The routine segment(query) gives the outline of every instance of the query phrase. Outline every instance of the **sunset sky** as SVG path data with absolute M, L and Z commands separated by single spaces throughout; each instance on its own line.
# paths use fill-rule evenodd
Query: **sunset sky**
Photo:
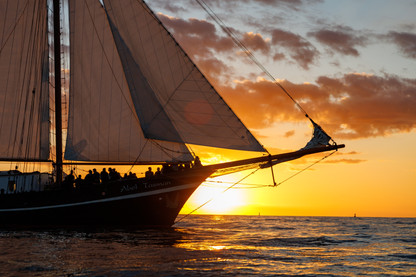
M 260 171 L 246 179 L 236 188 L 220 193 L 234 182 L 246 176 L 250 171 L 228 176 L 202 185 L 181 212 L 188 213 L 213 196 L 213 200 L 196 213 L 221 213 L 291 215 L 350 216 L 381 216 L 416 217 L 416 18 L 416 0 L 340 0 L 336 1 L 322 0 L 204 0 L 267 69 L 291 94 L 317 123 L 338 143 L 346 143 L 346 148 L 275 188 L 258 186 L 273 184 L 270 169 Z M 309 122 L 284 93 L 255 65 L 233 43 L 194 0 L 146 1 L 235 112 L 272 154 L 296 150 L 303 147 L 311 137 L 312 130 Z M 277 184 L 320 159 L 323 155 L 314 155 L 274 167 Z M 195 147 L 204 164 L 253 156 L 250 152 L 243 154 Z

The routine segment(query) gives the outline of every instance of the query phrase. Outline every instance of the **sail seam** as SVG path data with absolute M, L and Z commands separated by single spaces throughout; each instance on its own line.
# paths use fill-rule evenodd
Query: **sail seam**
M 192 71 L 192 69 L 188 74 L 180 83 L 174 90 L 169 97 L 166 102 L 162 105 L 162 109 L 159 112 L 159 113 L 154 116 L 150 121 L 150 122 L 154 121 L 159 114 L 165 109 L 170 102 L 170 101 L 177 92 L 179 88 L 187 79 L 187 77 L 191 75 Z M 181 138 L 183 141 L 182 137 L 178 131 L 179 136 L 181 136 Z M 171 121 L 173 122 L 171 123 L 176 125 L 175 122 Z M 176 130 L 176 127 L 175 128 Z
M 22 11 L 20 15 L 12 29 L 12 30 L 8 36 L 7 37 L 5 41 L 5 42 L 0 49 L 0 55 L 3 50 L 9 39 L 14 32 L 24 13 L 26 9 L 27 8 L 30 1 L 27 1 L 25 6 Z
M 121 86 L 116 77 L 115 73 L 107 55 L 108 54 L 104 51 L 104 47 L 102 42 L 98 35 L 98 31 L 97 29 L 94 21 L 88 4 L 86 0 L 85 3 L 87 7 L 90 17 L 94 30 L 97 36 L 97 38 L 103 51 L 105 58 L 113 76 L 116 81 L 117 85 L 120 90 L 121 93 L 122 91 L 122 90 Z M 130 106 L 129 102 L 126 97 L 122 92 L 121 94 L 122 96 L 130 110 L 134 115 L 135 113 L 133 107 Z M 137 122 L 140 124 L 140 122 L 136 115 L 135 117 Z M 106 9 L 103 7 L 104 11 L 108 17 Z M 121 58 L 118 55 L 119 59 Z
M 172 123 L 170 117 L 166 114 L 165 107 L 160 102 L 155 92 L 155 90 L 148 81 L 146 74 L 143 74 L 143 66 L 139 64 L 131 52 L 131 45 L 124 41 L 125 37 L 120 33 L 119 28 L 120 23 L 114 15 L 112 19 L 106 8 L 107 18 L 111 28 L 112 35 L 116 45 L 124 73 L 125 78 L 127 82 L 134 105 L 135 110 L 139 119 L 140 125 L 146 138 L 151 139 L 159 139 L 163 136 L 157 131 L 155 133 L 155 128 L 152 124 L 156 119 L 169 121 L 169 126 L 165 126 L 167 133 L 171 134 L 170 141 L 174 141 L 184 143 L 176 127 Z M 151 104 L 154 105 L 154 113 L 150 119 L 147 118 L 146 113 L 143 112 L 144 109 L 143 104 L 146 99 L 149 99 Z M 108 11 L 112 10 L 111 3 Z M 156 49 L 156 44 L 152 46 Z M 158 70 L 161 71 L 160 65 Z

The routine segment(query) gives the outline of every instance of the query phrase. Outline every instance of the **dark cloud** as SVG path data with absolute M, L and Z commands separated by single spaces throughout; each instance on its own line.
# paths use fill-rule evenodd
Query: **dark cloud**
M 217 34 L 216 29 L 214 25 L 204 20 L 194 19 L 185 20 L 167 16 L 159 13 L 158 16 L 165 26 L 174 33 L 174 36 L 190 56 L 212 56 L 212 49 L 218 52 L 229 51 L 234 48 L 234 44 L 230 38 L 222 37 Z
M 241 41 L 248 49 L 261 51 L 264 54 L 268 54 L 270 51 L 270 44 L 263 38 L 261 34 L 249 32 L 244 34 L 242 39 Z
M 276 61 L 285 59 L 285 55 L 282 53 L 275 53 L 273 56 L 273 60 Z
M 315 3 L 322 2 L 322 0 L 226 0 L 228 1 L 220 0 L 205 0 L 203 1 L 209 5 L 207 6 L 213 7 L 224 8 L 226 7 L 230 9 L 235 9 L 236 5 L 241 5 L 241 3 L 252 3 L 257 5 L 262 4 L 260 5 L 265 5 L 273 7 L 286 7 L 293 10 L 298 10 L 302 7 L 306 7 L 311 5 Z M 199 5 L 196 3 L 191 3 L 193 5 Z
M 196 19 L 192 18 L 187 20 L 167 16 L 159 12 L 158 16 L 165 26 L 174 33 L 175 38 L 187 52 L 191 57 L 212 57 L 216 53 L 236 51 L 238 49 L 230 37 L 218 34 L 215 25 L 205 20 Z M 262 34 L 251 32 L 242 33 L 232 28 L 229 28 L 236 36 L 241 38 L 240 40 L 250 51 L 259 51 L 266 55 L 272 54 L 274 60 L 282 60 L 289 56 L 295 62 L 305 69 L 309 69 L 309 66 L 314 63 L 319 53 L 313 45 L 301 36 L 290 32 L 279 29 L 274 29 L 270 31 L 272 37 L 271 41 L 264 38 Z M 283 53 L 283 51 L 288 52 L 288 54 Z
M 415 33 L 403 32 L 398 32 L 392 31 L 388 33 L 386 37 L 391 41 L 396 44 L 404 55 L 410 58 L 415 59 L 416 59 L 416 35 Z
M 237 49 L 231 38 L 218 35 L 216 31 L 215 25 L 204 20 L 194 19 L 193 18 L 186 20 L 167 16 L 159 13 L 158 16 L 163 23 L 167 26 L 167 28 L 173 31 L 177 40 L 181 42 L 181 45 L 190 50 L 192 55 L 204 55 L 203 53 L 209 54 L 212 49 L 218 52 L 230 51 L 234 51 Z M 270 43 L 263 38 L 261 34 L 250 32 L 247 33 L 240 34 L 242 43 L 249 49 L 253 51 L 260 51 L 264 54 L 270 53 Z M 228 28 L 235 34 L 239 34 L 239 32 L 232 28 Z
M 214 25 L 206 21 L 192 18 L 188 20 L 172 17 L 159 13 L 158 16 L 161 21 L 169 28 L 173 29 L 177 33 L 180 35 L 195 35 L 216 36 L 216 29 Z
M 291 57 L 301 66 L 305 69 L 308 69 L 309 67 L 315 60 L 319 54 L 318 50 L 309 42 L 301 36 L 285 30 L 279 29 L 274 29 L 271 31 L 272 37 L 272 44 L 280 46 L 285 48 L 285 50 L 289 52 Z
M 342 154 L 349 155 L 354 155 L 361 154 L 355 151 L 351 151 L 351 152 L 344 153 Z
M 162 8 L 173 13 L 183 12 L 188 10 L 182 1 L 174 1 L 156 0 L 152 0 L 153 3 L 151 3 L 152 5 L 158 7 L 157 11 L 158 10 Z
M 308 33 L 308 35 L 313 37 L 321 43 L 327 46 L 332 50 L 341 54 L 355 56 L 359 56 L 359 51 L 357 50 L 357 46 L 363 46 L 367 41 L 366 37 L 358 35 L 356 31 L 348 27 L 340 26 L 335 27 L 337 28 L 329 29 L 322 29 L 318 31 Z
M 290 137 L 294 135 L 295 133 L 295 131 L 293 130 L 289 131 L 287 131 L 284 135 L 284 137 Z

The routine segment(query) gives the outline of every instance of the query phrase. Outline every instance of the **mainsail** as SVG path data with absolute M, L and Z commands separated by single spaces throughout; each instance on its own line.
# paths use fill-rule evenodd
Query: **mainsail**
M 70 41 L 71 45 L 70 96 L 69 124 L 65 160 L 128 162 L 133 161 L 155 161 L 192 160 L 191 156 L 185 145 L 177 143 L 152 143 L 145 138 L 136 112 L 120 59 L 105 12 L 99 1 L 90 0 L 88 1 L 70 1 Z
M 71 160 L 118 161 L 153 161 L 188 160 L 192 158 L 185 145 L 186 143 L 241 150 L 264 151 L 263 148 L 228 106 L 147 6 L 141 1 L 134 0 L 120 1 L 112 1 L 104 0 L 104 6 L 98 0 L 70 0 L 70 28 L 71 66 L 70 105 L 67 147 L 65 158 Z
M 49 82 L 48 46 L 47 35 L 47 17 L 46 0 L 32 1 L 18 0 L 14 1 L 0 1 L 0 31 L 0 74 L 0 156 L 2 160 L 48 160 L 49 156 Z

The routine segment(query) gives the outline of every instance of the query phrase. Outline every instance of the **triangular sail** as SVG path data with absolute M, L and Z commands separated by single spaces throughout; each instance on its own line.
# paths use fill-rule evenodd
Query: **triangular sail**
M 123 49 L 119 48 L 119 52 L 128 51 L 129 59 L 128 63 L 123 60 L 123 66 L 126 71 L 136 72 L 144 76 L 130 76 L 126 74 L 126 78 L 140 78 L 146 81 L 148 88 L 147 93 L 153 92 L 158 103 L 153 106 L 149 106 L 141 113 L 149 113 L 145 122 L 140 118 L 146 136 L 151 138 L 232 149 L 259 151 L 265 151 L 262 147 L 215 90 L 148 7 L 142 1 L 134 0 L 118 1 L 104 0 L 104 5 L 112 25 L 112 29 L 117 31 L 117 36 L 123 43 Z M 161 106 L 172 124 L 162 136 L 146 131 L 157 129 L 166 124 L 166 119 L 160 111 L 155 115 L 150 114 L 155 110 L 159 110 Z M 170 130 L 173 125 L 180 137 L 175 137 Z M 140 67 L 140 73 L 135 69 Z
M 120 58 L 105 12 L 99 1 L 95 0 L 76 0 L 70 2 L 70 45 L 71 49 L 70 92 L 70 103 L 68 132 L 65 159 L 69 160 L 127 162 L 142 161 L 190 161 L 192 157 L 185 145 L 181 143 L 163 142 L 155 142 L 145 138 L 138 118 Z
M 316 147 L 325 146 L 330 145 L 331 137 L 317 124 L 311 119 L 309 118 L 313 126 L 313 135 L 310 141 L 301 149 L 310 149 Z
M 121 37 L 119 32 L 110 19 L 109 22 L 122 64 L 131 95 L 138 118 L 139 118 L 144 135 L 148 138 L 167 140 L 170 141 L 183 142 L 180 136 L 173 125 L 149 84 L 147 80 L 144 76 L 140 67 L 135 61 L 130 50 Z
M 29 1 L 19 0 L 0 2 L 0 49 L 0 160 L 49 160 L 49 100 L 48 89 L 49 85 L 47 25 L 47 15 L 46 0 Z

